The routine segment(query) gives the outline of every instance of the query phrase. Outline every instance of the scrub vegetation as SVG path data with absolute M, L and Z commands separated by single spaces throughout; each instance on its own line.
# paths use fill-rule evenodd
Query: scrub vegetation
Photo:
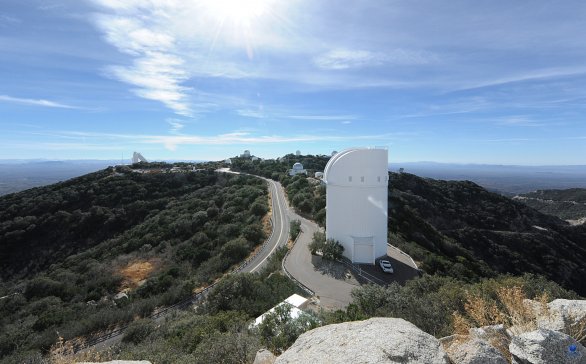
M 58 334 L 66 340 L 80 336 L 89 336 L 150 315 L 156 308 L 170 305 L 192 295 L 199 288 L 208 285 L 248 256 L 265 238 L 262 220 L 268 210 L 266 182 L 254 177 L 215 173 L 212 169 L 195 172 L 145 174 L 133 172 L 126 167 L 115 167 L 64 182 L 0 197 L 0 249 L 1 271 L 0 298 L 0 362 L 23 362 L 19 358 L 46 352 L 57 340 Z M 135 333 L 127 338 L 131 344 L 149 333 L 139 330 L 143 322 L 139 320 L 130 332 Z M 163 167 L 148 165 L 155 170 Z
M 407 173 L 389 173 L 389 242 L 413 256 L 424 274 L 404 285 L 364 286 L 353 292 L 353 302 L 344 310 L 323 313 L 297 321 L 289 319 L 286 310 L 277 310 L 259 329 L 249 326 L 253 319 L 300 289 L 279 272 L 287 247 L 278 249 L 260 274 L 224 274 L 247 257 L 266 237 L 267 189 L 264 181 L 251 176 L 214 173 L 221 163 L 204 163 L 198 172 L 170 174 L 153 172 L 170 167 L 166 164 L 141 164 L 133 166 L 152 173 L 138 174 L 127 168 L 111 168 L 62 183 L 0 197 L 0 258 L 2 265 L 0 288 L 0 363 L 37 362 L 66 363 L 76 359 L 140 359 L 160 363 L 251 363 L 258 348 L 267 347 L 276 353 L 286 350 L 302 332 L 319 325 L 383 316 L 404 318 L 437 338 L 464 331 L 467 327 L 500 321 L 510 326 L 516 319 L 510 308 L 524 298 L 539 300 L 561 298 L 575 299 L 585 294 L 586 226 L 572 226 L 559 218 L 541 213 L 518 201 L 494 194 L 471 182 L 450 182 L 421 178 Z M 232 169 L 281 181 L 290 203 L 300 214 L 325 225 L 325 188 L 312 174 L 323 170 L 329 156 L 286 156 L 278 161 L 232 158 Z M 66 355 L 71 349 L 66 339 L 90 334 L 131 322 L 122 342 L 103 352 L 74 357 Z M 179 311 L 156 322 L 148 317 L 155 309 L 181 300 L 214 281 L 218 282 L 197 311 Z M 296 162 L 301 162 L 311 175 L 288 176 L 286 171 Z M 314 251 L 328 251 L 324 236 L 315 237 Z M 300 222 L 291 222 L 291 240 L 299 233 Z M 487 322 L 482 312 L 494 313 Z M 53 344 L 53 355 L 46 355 Z

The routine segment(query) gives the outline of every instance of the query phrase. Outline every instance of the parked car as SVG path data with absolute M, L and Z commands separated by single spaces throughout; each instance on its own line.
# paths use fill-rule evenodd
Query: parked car
M 380 260 L 379 263 L 380 266 L 384 273 L 393 273 L 394 271 L 390 261 L 386 260 Z

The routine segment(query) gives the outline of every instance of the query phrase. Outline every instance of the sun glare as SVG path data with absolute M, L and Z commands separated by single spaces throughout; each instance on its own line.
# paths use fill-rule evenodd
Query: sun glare
M 230 21 L 236 23 L 249 23 L 265 14 L 268 10 L 271 0 L 208 0 L 203 3 L 211 15 L 218 18 L 222 21 Z

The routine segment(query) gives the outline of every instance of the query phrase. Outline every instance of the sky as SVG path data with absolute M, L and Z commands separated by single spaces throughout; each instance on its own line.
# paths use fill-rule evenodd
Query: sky
M 542 165 L 586 164 L 586 1 L 425 0 L 68 0 L 0 0 L 0 159 L 129 159 L 134 150 L 153 160 L 219 160 L 236 155 L 247 149 L 259 157 L 272 158 L 300 150 L 302 154 L 325 154 L 355 146 L 387 146 L 390 163 L 424 161 L 459 163 Z

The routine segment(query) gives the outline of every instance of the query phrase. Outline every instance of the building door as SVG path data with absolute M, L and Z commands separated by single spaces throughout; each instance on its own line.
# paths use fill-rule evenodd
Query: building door
M 374 247 L 373 236 L 369 237 L 353 237 L 354 241 L 353 250 L 354 250 L 353 259 L 353 263 L 374 264 Z

